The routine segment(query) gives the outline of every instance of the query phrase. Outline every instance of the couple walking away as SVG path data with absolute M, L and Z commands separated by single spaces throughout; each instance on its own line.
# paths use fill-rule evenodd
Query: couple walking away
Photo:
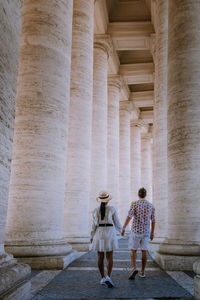
M 129 248 L 131 252 L 131 256 L 132 270 L 129 277 L 130 281 L 134 279 L 138 272 L 136 265 L 137 250 L 140 248 L 142 252 L 142 267 L 139 276 L 143 278 L 145 277 L 145 270 L 148 254 L 148 247 L 149 239 L 153 240 L 154 236 L 155 222 L 155 209 L 153 205 L 145 199 L 147 193 L 145 187 L 138 190 L 138 200 L 132 203 L 123 227 L 121 227 L 120 221 L 119 221 L 115 207 L 108 205 L 109 201 L 113 198 L 107 192 L 100 192 L 97 201 L 101 202 L 100 207 L 97 207 L 93 212 L 93 220 L 91 234 L 91 241 L 93 250 L 97 251 L 98 255 L 98 267 L 102 278 L 100 282 L 101 285 L 105 285 L 109 287 L 114 287 L 114 284 L 111 279 L 111 275 L 113 264 L 113 250 L 118 249 L 118 240 L 116 234 L 116 229 L 124 237 L 125 230 L 131 219 L 133 218 L 129 240 Z M 106 253 L 107 265 L 107 276 L 105 276 L 104 269 L 104 253 Z

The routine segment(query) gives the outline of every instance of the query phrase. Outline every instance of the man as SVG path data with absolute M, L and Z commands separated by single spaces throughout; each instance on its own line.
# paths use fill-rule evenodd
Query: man
M 142 253 L 142 268 L 139 276 L 143 278 L 145 277 L 145 269 L 148 256 L 148 249 L 149 237 L 152 241 L 154 237 L 155 221 L 155 208 L 151 203 L 146 200 L 146 195 L 147 193 L 145 188 L 141 188 L 138 192 L 139 200 L 131 203 L 130 209 L 122 230 L 122 236 L 124 235 L 126 227 L 129 223 L 133 216 L 133 221 L 131 229 L 131 232 L 129 240 L 129 248 L 131 251 L 132 271 L 128 279 L 134 279 L 138 272 L 136 265 L 137 250 L 140 246 Z M 149 226 L 151 221 L 151 227 Z

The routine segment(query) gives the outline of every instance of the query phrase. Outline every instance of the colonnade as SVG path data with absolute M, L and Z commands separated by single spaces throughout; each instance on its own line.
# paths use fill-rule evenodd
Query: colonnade
M 112 39 L 108 34 L 93 35 L 94 0 L 79 0 L 69 1 L 44 0 L 33 1 L 23 0 L 23 6 L 15 119 L 15 123 L 7 134 L 1 136 L 10 154 L 12 149 L 11 176 L 7 170 L 6 181 L 2 188 L 0 236 L 0 268 L 10 261 L 11 275 L 13 266 L 17 267 L 15 284 L 18 285 L 31 273 L 28 264 L 35 268 L 63 268 L 76 257 L 77 253 L 73 249 L 88 249 L 91 212 L 97 204 L 95 200 L 100 190 L 108 190 L 113 196 L 113 203 L 118 209 L 121 221 L 125 219 L 131 201 L 136 201 L 138 188 L 142 185 L 146 187 L 150 199 L 155 204 L 157 214 L 156 237 L 152 249 L 158 262 L 166 269 L 191 270 L 193 263 L 198 259 L 200 251 L 200 202 L 199 198 L 200 148 L 200 82 L 199 33 L 200 23 L 198 14 L 200 4 L 191 0 L 168 1 L 162 0 L 157 1 L 157 21 L 155 67 L 155 89 L 153 143 L 153 152 L 151 157 L 152 134 L 139 116 L 133 118 L 134 103 L 130 100 L 121 98 L 120 90 L 124 82 L 119 74 L 108 75 L 108 60 L 113 50 Z M 14 283 L 13 277 L 9 275 L 5 287 L 0 286 L 0 293 L 4 293 Z M 1 150 L 4 163 L 1 167 L 1 174 L 5 174 L 5 166 L 9 159 L 3 155 L 6 151 Z M 15 87 L 17 75 L 15 71 L 15 79 L 9 83 Z M 24 287 L 24 295 L 30 287 L 27 283 Z M 6 126 L 5 119 L 2 126 L 4 133 Z M 4 84 L 2 91 L 10 88 Z M 13 61 L 17 64 L 17 57 L 12 57 Z M 2 66 L 3 74 L 8 66 Z M 1 43 L 0 52 L 5 52 Z M 3 110 L 7 107 L 1 101 Z M 11 143 L 14 127 L 13 145 Z M 151 182 L 153 182 L 153 190 L 151 193 Z M 14 110 L 14 100 L 12 106 L 12 114 Z M 18 262 L 13 258 L 12 253 L 17 258 Z M 198 263 L 194 269 L 199 270 Z M 1 98 L 6 99 L 3 93 Z

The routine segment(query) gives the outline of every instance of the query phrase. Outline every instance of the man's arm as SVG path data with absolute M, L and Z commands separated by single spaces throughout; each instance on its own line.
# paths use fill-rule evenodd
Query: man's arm
M 154 236 L 155 225 L 155 221 L 152 221 L 151 226 L 151 230 L 150 239 L 153 240 Z
M 131 219 L 128 215 L 123 226 L 121 235 L 124 236 L 125 231 L 126 227 L 129 223 Z

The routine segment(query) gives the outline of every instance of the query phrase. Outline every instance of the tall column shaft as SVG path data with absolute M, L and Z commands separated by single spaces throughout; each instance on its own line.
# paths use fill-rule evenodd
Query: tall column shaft
M 92 133 L 92 143 L 91 166 L 91 184 L 90 207 L 90 213 L 97 205 L 96 198 L 101 190 L 105 190 L 107 186 L 107 112 L 108 108 L 107 93 L 107 81 L 108 57 L 111 46 L 109 37 L 105 35 L 106 36 L 101 36 L 95 37 L 94 50 L 93 89 L 93 110 Z
M 130 174 L 131 176 L 130 170 L 131 172 L 130 165 L 130 119 L 131 115 L 130 110 L 130 105 L 128 101 L 121 101 L 120 104 L 120 135 L 119 158 L 119 203 L 118 207 L 119 211 L 119 216 L 122 223 L 124 223 L 125 220 L 127 216 L 131 201 L 130 188 Z
M 151 154 L 151 135 L 149 134 L 143 134 L 141 137 L 141 186 L 145 188 L 147 191 L 147 197 L 148 201 L 152 202 L 152 173 Z
M 120 95 L 121 79 L 119 75 L 113 75 L 109 77 L 108 86 L 108 132 L 107 137 L 108 135 L 107 142 L 107 186 L 108 192 L 112 194 L 113 200 L 112 198 L 112 203 L 117 209 L 119 197 L 119 105 Z
M 155 233 L 155 239 L 162 241 L 167 236 L 168 216 L 167 212 L 168 208 L 168 189 L 167 156 L 167 61 L 168 41 L 167 43 L 168 35 L 168 1 L 162 0 L 156 2 L 156 18 L 157 22 L 156 41 L 155 73 L 155 90 L 154 113 L 153 145 L 153 201 L 156 211 L 156 221 L 157 223 Z
M 189 0 L 178 1 L 169 0 L 169 4 L 168 59 L 168 186 L 168 218 L 169 222 L 168 227 L 168 240 L 161 246 L 160 251 L 163 255 L 163 259 L 168 269 L 192 269 L 192 263 L 200 253 L 200 209 L 199 186 L 200 162 L 200 90 L 200 58 L 199 54 L 200 48 L 200 20 L 199 16 L 200 2 Z
M 74 0 L 73 17 L 72 44 L 71 77 L 70 109 L 69 126 L 68 144 L 67 157 L 67 167 L 66 186 L 65 197 L 64 220 L 64 235 L 69 242 L 76 243 L 73 247 L 80 247 L 77 243 L 84 242 L 84 238 L 88 239 L 89 198 L 90 194 L 90 171 L 91 149 L 92 117 L 93 74 L 93 29 L 94 7 L 94 0 Z
M 0 146 L 0 218 L 0 256 L 4 251 L 5 229 L 6 221 L 9 187 L 11 162 L 13 141 L 15 106 L 15 101 L 17 85 L 18 62 L 20 35 L 21 13 L 21 3 L 15 4 L 14 3 L 10 4 L 1 2 L 0 7 L 0 36 L 1 34 L 0 53 L 1 58 L 0 63 Z
M 66 254 L 70 249 L 62 239 L 62 228 L 66 164 L 67 123 L 69 96 L 71 47 L 72 13 L 72 1 L 40 0 L 23 0 L 22 29 L 20 51 L 19 76 L 18 81 L 13 154 L 9 198 L 7 232 L 7 250 L 18 257 L 27 257 Z M 41 263 L 41 267 L 47 267 Z
M 141 186 L 141 128 L 139 122 L 138 124 L 136 119 L 136 121 L 134 120 L 135 121 L 131 121 L 131 200 L 133 201 L 137 201 L 138 199 L 138 191 Z
M 18 63 L 19 46 L 20 38 L 21 16 L 21 1 L 0 1 L 0 34 L 1 38 L 0 47 L 0 299 L 5 299 L 9 295 L 10 299 L 22 298 L 19 296 L 23 295 L 23 299 L 29 299 L 30 287 L 30 282 L 25 281 L 30 275 L 31 270 L 29 266 L 24 264 L 19 263 L 14 259 L 12 255 L 8 254 L 4 251 L 4 243 L 5 239 L 6 223 L 10 174 L 14 128 L 15 106 L 15 101 L 17 85 Z

